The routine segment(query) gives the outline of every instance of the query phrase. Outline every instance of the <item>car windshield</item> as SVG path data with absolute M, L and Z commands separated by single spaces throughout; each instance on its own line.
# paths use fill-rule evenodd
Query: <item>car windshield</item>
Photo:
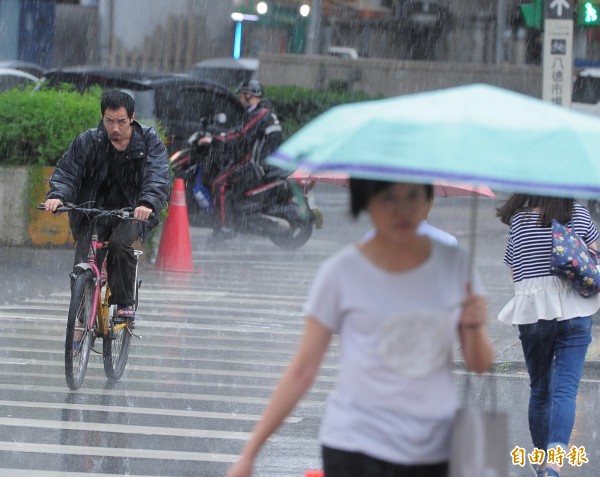
M 583 76 L 585 77 L 579 77 L 574 81 L 572 100 L 574 102 L 590 104 L 595 104 L 600 102 L 600 77 Z
M 225 113 L 227 116 L 227 122 L 222 126 L 226 128 L 233 127 L 240 121 L 240 110 L 232 100 L 223 93 L 219 94 L 215 91 L 201 88 L 189 87 L 185 87 L 180 89 L 172 88 L 157 89 L 156 102 L 157 116 L 164 120 L 189 122 L 194 123 L 199 123 L 200 119 L 216 113 Z
M 33 81 L 28 79 L 24 77 L 12 75 L 0 75 L 0 91 L 3 91 L 11 89 L 15 87 L 22 86 L 33 83 Z
M 235 87 L 245 81 L 250 80 L 253 76 L 253 71 L 249 69 L 239 68 L 240 69 L 232 68 L 223 68 L 203 66 L 196 66 L 189 71 L 191 75 L 218 82 L 227 86 L 228 87 Z
M 156 116 L 155 111 L 154 90 L 132 90 L 124 89 L 121 91 L 125 91 L 133 97 L 135 101 L 136 119 L 143 123 L 151 126 L 155 126 L 155 118 Z

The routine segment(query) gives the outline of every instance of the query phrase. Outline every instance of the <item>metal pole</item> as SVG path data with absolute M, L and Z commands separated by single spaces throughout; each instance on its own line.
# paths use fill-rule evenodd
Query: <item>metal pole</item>
M 99 0 L 98 3 L 99 38 L 99 45 L 100 59 L 102 66 L 109 66 L 110 62 L 111 48 L 111 41 L 113 26 L 113 0 Z
M 506 29 L 506 4 L 505 0 L 497 0 L 496 19 L 496 34 L 495 57 L 495 63 L 498 64 L 505 62 L 505 37 L 504 37 Z
M 310 16 L 310 20 L 308 32 L 308 36 L 306 44 L 306 54 L 319 54 L 319 35 L 321 19 L 321 0 L 313 0 L 312 3 Z

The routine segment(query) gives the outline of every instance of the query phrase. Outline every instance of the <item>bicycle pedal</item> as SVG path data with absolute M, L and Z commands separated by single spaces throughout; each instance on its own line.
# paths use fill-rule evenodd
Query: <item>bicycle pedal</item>
M 127 332 L 130 336 L 135 337 L 139 339 L 142 339 L 141 335 L 136 335 L 133 331 L 135 328 L 135 322 L 129 322 L 125 328 Z

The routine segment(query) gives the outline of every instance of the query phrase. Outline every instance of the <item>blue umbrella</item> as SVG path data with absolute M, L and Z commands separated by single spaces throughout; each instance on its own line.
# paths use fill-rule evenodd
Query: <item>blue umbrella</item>
M 354 177 L 413 182 L 451 181 L 486 185 L 496 190 L 558 196 L 600 197 L 600 119 L 524 95 L 492 86 L 478 84 L 334 107 L 305 126 L 286 141 L 269 159 L 275 165 L 293 170 L 300 168 L 310 171 L 342 172 Z

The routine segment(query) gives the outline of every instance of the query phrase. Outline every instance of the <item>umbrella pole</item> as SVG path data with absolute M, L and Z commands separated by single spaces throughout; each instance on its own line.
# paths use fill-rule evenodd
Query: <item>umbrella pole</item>
M 471 206 L 470 229 L 469 245 L 468 266 L 468 271 L 469 283 L 472 283 L 474 268 L 476 245 L 476 228 L 478 211 L 479 203 L 478 195 L 476 194 L 472 197 Z

